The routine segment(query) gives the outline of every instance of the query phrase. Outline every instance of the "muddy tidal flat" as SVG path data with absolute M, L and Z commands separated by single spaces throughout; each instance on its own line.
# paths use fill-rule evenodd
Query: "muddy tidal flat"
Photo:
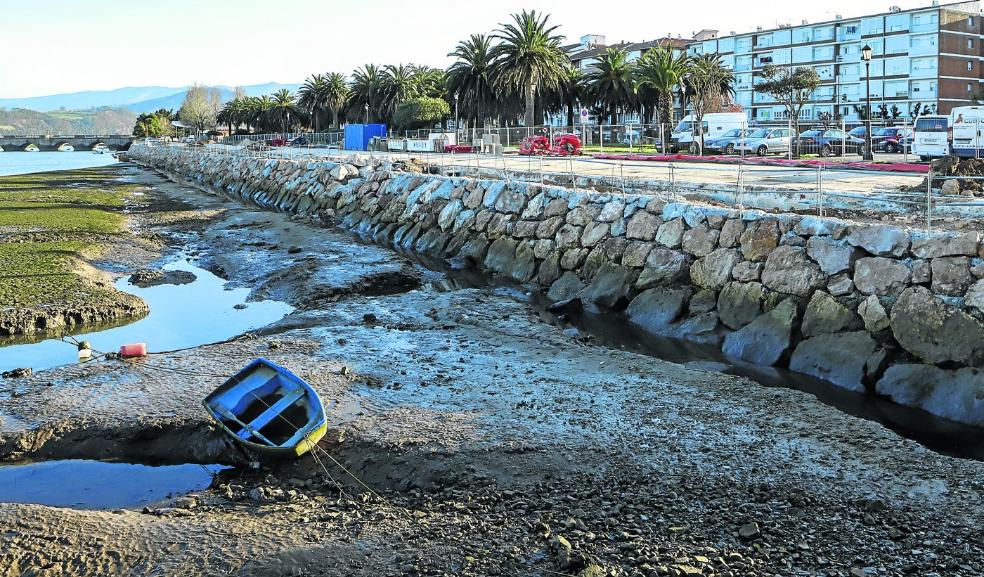
M 140 361 L 70 364 L 0 381 L 0 458 L 4 465 L 82 460 L 160 467 L 203 465 L 211 478 L 206 487 L 179 482 L 164 498 L 106 507 L 0 503 L 0 576 L 157 575 L 279 575 L 781 576 L 976 576 L 984 573 L 984 463 L 938 454 L 877 424 L 837 411 L 810 395 L 602 345 L 542 320 L 521 287 L 467 284 L 387 247 L 374 245 L 320 222 L 269 212 L 170 182 L 155 173 L 125 165 L 60 176 L 67 188 L 77 178 L 98 189 L 122 181 L 142 194 L 106 212 L 120 215 L 113 230 L 97 234 L 104 245 L 122 237 L 140 253 L 80 259 L 110 281 L 143 270 L 157 270 L 179 253 L 235 290 L 249 290 L 243 303 L 276 302 L 290 306 L 284 317 L 217 342 L 156 353 Z M 257 465 L 211 424 L 199 401 L 233 371 L 260 355 L 288 367 L 317 389 L 330 415 L 323 457 Z M 32 242 L 53 242 L 67 233 L 3 229 L 4 234 L 39 235 Z M 56 483 L 42 474 L 34 483 Z

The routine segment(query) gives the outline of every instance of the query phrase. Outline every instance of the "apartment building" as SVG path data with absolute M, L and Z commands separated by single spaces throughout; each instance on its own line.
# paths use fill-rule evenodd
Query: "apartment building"
M 671 46 L 676 54 L 681 54 L 687 51 L 689 39 L 665 37 L 650 41 L 638 42 L 619 42 L 608 46 L 605 35 L 590 34 L 581 37 L 578 43 L 567 45 L 562 47 L 574 66 L 584 74 L 588 72 L 598 59 L 602 55 L 610 48 L 618 48 L 626 51 L 630 62 L 635 62 L 648 51 L 660 46 Z M 637 112 L 633 111 L 618 115 L 621 123 L 638 123 L 640 120 Z M 683 107 L 679 97 L 675 97 L 674 108 L 678 119 L 683 113 Z M 557 115 L 550 120 L 556 125 L 560 125 L 567 121 L 562 115 Z M 589 124 L 594 124 L 598 121 L 592 114 L 584 121 Z M 581 104 L 587 108 L 591 103 L 586 102 Z
M 904 117 L 910 117 L 917 103 L 925 110 L 947 113 L 955 106 L 971 104 L 975 97 L 984 93 L 984 51 L 982 45 L 984 29 L 979 1 L 969 1 L 904 10 L 894 6 L 884 13 L 813 23 L 806 22 L 750 32 L 720 35 L 714 30 L 703 30 L 688 43 L 687 50 L 692 55 L 718 53 L 735 75 L 736 100 L 753 120 L 765 121 L 786 119 L 785 108 L 767 95 L 754 92 L 753 88 L 761 78 L 761 70 L 768 65 L 814 68 L 823 82 L 801 113 L 802 120 L 816 119 L 825 113 L 848 120 L 856 120 L 866 103 L 868 79 L 860 50 L 867 44 L 874 53 L 870 65 L 870 87 L 872 108 L 876 115 L 881 104 L 898 109 Z

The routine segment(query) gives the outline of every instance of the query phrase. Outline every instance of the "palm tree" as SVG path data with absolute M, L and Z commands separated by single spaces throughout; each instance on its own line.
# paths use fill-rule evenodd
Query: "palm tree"
M 282 89 L 273 94 L 272 99 L 272 104 L 264 113 L 266 118 L 270 121 L 271 125 L 285 132 L 290 132 L 291 127 L 301 121 L 303 114 L 302 110 L 297 104 L 293 95 L 288 89 Z
M 576 109 L 581 101 L 588 98 L 588 88 L 580 70 L 572 65 L 567 65 L 563 77 L 557 86 L 546 94 L 545 107 L 549 113 L 562 113 L 566 114 L 567 125 L 573 129 L 575 123 Z
M 388 65 L 383 68 L 382 82 L 383 86 L 383 96 L 380 104 L 385 118 L 392 118 L 401 103 L 416 97 L 420 94 L 420 88 L 418 80 L 416 67 L 412 65 L 406 66 L 401 64 L 396 66 Z
M 734 76 L 732 71 L 726 67 L 717 53 L 701 55 L 693 59 L 687 73 L 682 82 L 685 88 L 685 95 L 689 98 L 693 115 L 695 128 L 701 126 L 705 113 L 719 107 L 734 96 Z M 704 133 L 701 129 L 699 138 L 700 153 L 703 154 L 704 140 Z
M 441 69 L 422 65 L 413 65 L 414 71 L 414 77 L 417 84 L 418 92 L 418 96 L 424 96 L 434 98 L 448 98 L 447 72 Z
M 535 122 L 536 93 L 556 86 L 562 77 L 567 59 L 560 47 L 563 36 L 555 33 L 558 27 L 548 25 L 549 15 L 541 15 L 534 10 L 524 11 L 519 14 L 513 14 L 513 23 L 503 23 L 493 36 L 501 42 L 491 50 L 495 66 L 495 77 L 500 88 L 511 89 L 523 94 L 525 106 L 525 125 L 532 126 Z
M 326 77 L 320 74 L 315 74 L 306 80 L 299 90 L 297 104 L 311 115 L 314 131 L 318 132 L 319 125 L 318 120 L 324 113 L 328 107 L 328 87 Z
M 460 110 L 466 120 L 474 119 L 476 125 L 483 121 L 492 109 L 496 100 L 493 85 L 493 63 L 491 38 L 482 34 L 472 34 L 468 40 L 459 42 L 456 49 L 447 55 L 457 59 L 447 70 L 448 91 L 457 99 Z
M 367 64 L 353 72 L 350 86 L 349 113 L 351 119 L 358 121 L 368 112 L 370 122 L 379 120 L 381 111 L 381 104 L 383 100 L 384 82 L 381 68 L 373 64 Z
M 661 46 L 643 54 L 636 65 L 636 74 L 637 82 L 640 87 L 650 88 L 656 93 L 658 117 L 661 128 L 661 137 L 664 154 L 666 150 L 666 141 L 672 128 L 673 110 L 673 95 L 688 74 L 690 63 L 689 57 L 683 52 L 675 55 L 672 46 Z
M 342 73 L 332 72 L 327 75 L 325 79 L 326 89 L 326 107 L 332 112 L 333 126 L 335 129 L 339 129 L 339 115 L 344 108 L 349 98 L 349 88 L 345 77 Z
M 611 47 L 602 55 L 585 76 L 592 98 L 598 102 L 600 108 L 606 110 L 610 124 L 616 124 L 618 111 L 633 105 L 635 101 L 635 89 L 632 63 L 628 59 L 628 52 L 620 48 Z

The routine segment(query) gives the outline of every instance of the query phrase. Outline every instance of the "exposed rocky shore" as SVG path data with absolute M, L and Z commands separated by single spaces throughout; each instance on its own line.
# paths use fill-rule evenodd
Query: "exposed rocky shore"
M 322 163 L 254 159 L 182 149 L 135 146 L 130 158 L 178 179 L 276 210 L 320 217 L 384 244 L 446 259 L 460 266 L 473 266 L 541 287 L 555 302 L 576 299 L 625 312 L 630 320 L 652 332 L 720 346 L 729 356 L 761 365 L 787 367 L 853 390 L 874 392 L 951 419 L 975 425 L 984 424 L 984 341 L 984 252 L 979 231 L 930 234 L 892 226 L 706 206 L 659 196 L 609 194 L 501 180 L 487 180 L 415 174 L 382 159 L 356 156 Z
M 713 576 L 970 577 L 984 573 L 984 468 L 980 463 L 941 456 L 878 425 L 833 410 L 809 395 L 592 344 L 542 321 L 513 289 L 456 288 L 441 275 L 420 269 L 387 248 L 363 244 L 312 219 L 264 211 L 160 181 L 157 186 L 208 215 L 208 227 L 196 227 L 183 249 L 236 285 L 291 298 L 300 310 L 257 335 L 128 363 L 109 361 L 43 371 L 0 385 L 0 459 L 98 458 L 173 463 L 230 463 L 241 468 L 222 474 L 208 490 L 142 508 L 100 511 L 0 504 L 0 575 L 347 575 Z M 322 465 L 310 457 L 253 470 L 202 410 L 199 400 L 233 370 L 259 355 L 289 367 L 315 387 L 329 408 L 331 431 L 322 446 L 332 458 L 380 495 L 374 496 L 325 456 Z M 380 284 L 395 277 L 403 279 L 382 292 Z

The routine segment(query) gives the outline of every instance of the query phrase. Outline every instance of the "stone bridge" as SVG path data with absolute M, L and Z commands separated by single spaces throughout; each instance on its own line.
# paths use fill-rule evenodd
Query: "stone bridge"
M 70 146 L 76 150 L 90 150 L 101 144 L 113 150 L 125 150 L 129 148 L 133 140 L 133 136 L 125 135 L 65 135 L 61 136 L 41 135 L 30 136 L 0 135 L 0 151 L 28 151 L 36 149 L 43 151 L 56 151 Z

